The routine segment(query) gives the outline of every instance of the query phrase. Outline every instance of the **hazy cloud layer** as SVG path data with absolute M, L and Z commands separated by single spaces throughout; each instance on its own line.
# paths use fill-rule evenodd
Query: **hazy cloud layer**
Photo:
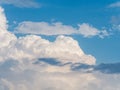
M 29 35 L 22 37 L 18 38 L 13 34 L 7 31 L 7 21 L 2 8 L 0 8 L 0 20 L 1 18 L 0 27 L 0 90 L 119 90 L 120 88 L 120 75 L 118 74 L 109 74 L 101 73 L 104 69 L 101 67 L 105 67 L 107 71 L 112 69 L 106 68 L 110 66 L 103 65 L 97 66 L 93 65 L 95 64 L 95 58 L 91 55 L 86 55 L 83 51 L 79 46 L 77 41 L 70 37 L 62 36 L 63 35 L 58 36 L 54 42 L 51 42 L 40 37 L 35 35 Z M 113 66 L 115 65 L 110 65 Z
M 74 67 L 72 66 L 76 67 L 76 65 L 68 64 L 61 66 L 51 65 L 41 61 L 37 63 L 33 64 L 35 62 L 33 61 L 25 60 L 22 62 L 21 62 L 14 60 L 7 60 L 9 61 L 1 62 L 0 63 L 0 90 L 62 90 L 60 89 L 65 90 L 119 90 L 120 88 L 119 81 L 120 83 L 120 75 L 118 74 L 105 74 L 100 72 L 94 71 L 90 73 L 91 72 L 87 72 L 93 70 L 88 68 L 86 73 L 86 69 L 81 69 L 78 71 L 71 70 L 71 66 Z
M 36 7 L 34 8 L 39 7 L 41 6 L 36 2 L 34 1 L 36 0 L 0 0 L 0 4 L 6 4 L 13 5 L 17 7 L 27 7 L 25 8 Z
M 85 37 L 89 37 L 98 36 L 101 38 L 104 38 L 105 36 L 109 36 L 109 33 L 105 30 L 99 30 L 96 28 L 86 23 L 85 23 L 78 25 L 78 28 L 76 28 L 72 26 L 68 25 L 64 25 L 64 24 L 60 22 L 50 23 L 52 24 L 45 22 L 37 22 L 26 21 L 19 23 L 18 27 L 16 27 L 15 32 L 16 33 L 33 34 L 49 35 L 68 35 L 75 34 L 79 34 Z

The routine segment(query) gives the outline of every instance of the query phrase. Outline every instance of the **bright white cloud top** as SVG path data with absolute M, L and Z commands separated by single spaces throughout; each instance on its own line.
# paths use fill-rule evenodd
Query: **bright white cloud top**
M 10 41 L 15 39 L 16 37 L 14 35 L 7 31 L 8 25 L 7 26 L 7 21 L 4 13 L 4 9 L 0 7 L 0 48 L 4 47 L 9 45 Z
M 119 82 L 120 78 L 120 75 L 117 74 L 113 75 L 109 75 L 98 72 L 94 72 L 92 64 L 93 66 L 95 63 L 95 58 L 91 55 L 86 55 L 82 49 L 79 46 L 77 41 L 70 37 L 67 37 L 62 35 L 58 36 L 54 42 L 51 42 L 42 38 L 39 36 L 33 35 L 29 35 L 22 37 L 18 38 L 13 34 L 8 31 L 7 30 L 7 21 L 4 13 L 4 9 L 0 7 L 0 60 L 0 90 L 119 90 L 120 88 Z M 59 25 L 60 29 L 69 28 L 66 30 L 74 31 L 72 27 L 69 27 L 58 24 L 58 26 L 53 26 L 49 29 L 54 28 L 55 31 L 57 27 L 57 29 Z M 83 69 L 79 71 L 80 65 L 85 65 L 89 68 L 85 69 L 87 67 L 82 67 Z M 73 69 L 79 66 L 78 71 Z M 97 33 L 97 31 L 94 27 L 94 32 Z

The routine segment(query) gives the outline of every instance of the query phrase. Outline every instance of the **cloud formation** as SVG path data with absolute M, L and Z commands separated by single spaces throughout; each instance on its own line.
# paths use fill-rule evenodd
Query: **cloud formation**
M 15 32 L 15 33 L 19 33 L 28 34 L 28 33 L 30 34 L 34 34 L 49 35 L 68 35 L 75 34 L 79 34 L 87 38 L 88 37 L 99 36 L 100 38 L 104 38 L 105 36 L 109 36 L 109 33 L 105 30 L 99 30 L 96 28 L 95 28 L 92 26 L 86 23 L 85 23 L 78 25 L 78 28 L 76 28 L 72 26 L 68 25 L 64 25 L 64 24 L 60 22 L 50 23 L 52 24 L 45 22 L 37 22 L 26 21 L 19 23 L 20 24 L 16 27 Z
M 0 90 L 119 90 L 120 88 L 119 81 L 120 83 L 120 75 L 118 74 L 107 74 L 101 73 L 102 68 L 100 67 L 106 67 L 106 65 L 101 66 L 103 65 L 98 66 L 98 68 L 94 68 L 95 61 L 94 57 L 90 55 L 86 55 L 79 46 L 77 41 L 70 37 L 67 37 L 62 35 L 58 36 L 54 42 L 51 42 L 42 38 L 39 36 L 33 35 L 29 35 L 22 37 L 18 38 L 13 34 L 7 31 L 7 21 L 4 12 L 3 8 L 0 8 L 0 20 L 1 18 L 0 27 Z
M 25 8 L 35 7 L 36 8 L 40 6 L 37 2 L 34 1 L 36 0 L 0 0 L 0 4 L 4 4 L 13 5 L 17 7 L 27 7 Z
M 1 7 L 0 17 L 3 18 L 3 22 L 1 22 L 1 34 L 0 38 L 1 42 L 0 51 L 0 61 L 8 60 L 9 59 L 18 60 L 29 59 L 29 60 L 41 58 L 54 58 L 64 63 L 69 62 L 77 62 L 89 64 L 95 64 L 95 58 L 91 55 L 86 55 L 79 46 L 79 45 L 77 41 L 70 37 L 62 36 L 58 36 L 54 42 L 51 42 L 42 38 L 39 36 L 33 35 L 29 35 L 17 38 L 14 34 L 11 33 L 6 30 L 7 29 L 7 25 L 4 13 L 4 11 Z
M 65 90 L 119 90 L 120 86 L 119 85 L 120 75 L 118 74 L 106 74 L 99 72 L 95 71 L 91 73 L 86 72 L 82 72 L 86 70 L 83 69 L 82 71 L 75 71 L 71 70 L 71 66 L 73 65 L 68 64 L 61 66 L 56 66 L 41 62 L 37 63 L 34 64 L 34 61 L 29 61 L 25 60 L 24 62 L 20 62 L 15 60 L 8 60 L 4 62 L 0 62 L 0 90 L 62 90 L 60 89 Z
M 12 41 L 9 45 L 9 47 L 2 48 L 0 51 L 0 52 L 2 55 L 2 60 L 6 60 L 10 58 L 13 59 L 19 60 L 24 59 L 28 59 L 30 60 L 40 58 L 55 58 L 64 63 L 67 62 L 77 62 L 89 64 L 95 64 L 95 58 L 93 56 L 84 54 L 84 53 L 80 47 L 79 46 L 77 42 L 78 41 L 76 41 L 69 37 L 62 36 L 58 36 L 56 40 L 54 42 L 50 42 L 47 40 L 41 38 L 41 37 L 33 35 L 29 35 L 25 37 L 20 37 L 19 39 L 15 40 Z
M 8 27 L 6 18 L 4 13 L 4 9 L 0 7 L 0 48 L 4 47 L 8 45 L 10 41 L 15 39 L 15 36 L 9 32 L 7 30 Z

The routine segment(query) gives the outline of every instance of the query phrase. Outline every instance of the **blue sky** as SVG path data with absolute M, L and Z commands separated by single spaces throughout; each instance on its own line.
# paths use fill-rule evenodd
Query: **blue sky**
M 36 4 L 32 5 L 27 2 L 28 1 L 24 2 L 29 6 L 24 6 L 22 3 L 20 7 L 18 3 L 10 3 L 12 4 L 3 1 L 1 4 L 4 7 L 7 18 L 9 22 L 9 29 L 12 33 L 14 31 L 15 27 L 17 27 L 19 23 L 23 22 L 23 21 L 42 22 L 46 22 L 50 23 L 55 22 L 61 22 L 65 25 L 69 25 L 74 27 L 78 29 L 77 24 L 87 23 L 96 28 L 100 30 L 104 29 L 108 30 L 107 31 L 110 35 L 103 38 L 102 38 L 95 36 L 88 38 L 84 37 L 81 35 L 69 35 L 71 36 L 79 42 L 80 46 L 84 51 L 85 53 L 92 54 L 96 58 L 98 63 L 107 62 L 105 63 L 114 62 L 119 62 L 120 58 L 120 53 L 119 55 L 120 47 L 120 41 L 119 43 L 120 37 L 119 38 L 120 32 L 120 30 L 116 30 L 119 28 L 115 28 L 114 30 L 113 25 L 119 26 L 118 25 L 120 24 L 119 19 L 120 21 L 120 12 L 119 14 L 120 7 L 110 6 L 112 4 L 119 2 L 118 0 L 98 0 L 79 0 L 75 1 L 71 0 L 35 0 L 37 1 L 27 0 Z M 55 36 L 46 36 L 47 39 L 55 39 Z

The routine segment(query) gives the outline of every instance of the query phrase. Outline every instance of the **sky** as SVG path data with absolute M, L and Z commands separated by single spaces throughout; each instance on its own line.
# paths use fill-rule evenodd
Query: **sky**
M 81 24 L 86 23 L 100 31 L 105 30 L 107 30 L 106 31 L 108 35 L 102 36 L 105 38 L 100 38 L 99 35 L 93 35 L 86 37 L 83 36 L 85 35 L 75 34 L 74 33 L 68 34 L 78 41 L 82 49 L 84 49 L 85 52 L 89 54 L 90 53 L 96 57 L 98 63 L 106 62 L 119 62 L 120 57 L 119 54 L 120 49 L 119 46 L 120 46 L 119 39 L 120 41 L 119 34 L 119 22 L 120 17 L 119 8 L 119 1 L 117 0 L 111 0 L 107 1 L 101 0 L 100 1 L 94 0 L 83 0 L 75 1 L 75 2 L 72 0 L 50 0 L 52 1 L 46 0 L 35 0 L 37 1 L 31 0 L 25 0 L 27 1 L 23 3 L 23 2 L 18 3 L 19 1 L 20 0 L 11 1 L 13 0 L 9 1 L 5 0 L 6 1 L 1 0 L 1 5 L 5 8 L 5 12 L 8 20 L 9 22 L 9 30 L 13 33 L 18 26 L 19 28 L 19 24 L 26 21 L 26 22 L 29 21 L 34 23 L 37 22 L 45 22 L 50 24 L 59 22 L 63 24 L 64 25 L 68 25 L 74 28 L 78 29 L 80 27 L 77 25 Z M 24 32 L 19 32 L 19 36 L 22 33 Z M 28 32 L 27 31 L 23 33 L 30 33 Z M 34 26 L 29 28 L 33 28 L 34 30 Z M 41 35 L 41 33 L 37 33 L 40 35 Z M 118 7 L 117 5 L 118 2 Z
M 0 0 L 0 73 L 0 90 L 120 90 L 120 69 L 120 57 L 119 53 L 120 49 L 120 36 L 120 12 L 119 14 L 120 6 L 120 1 L 116 0 L 82 0 L 73 1 L 73 0 L 26 0 Z

